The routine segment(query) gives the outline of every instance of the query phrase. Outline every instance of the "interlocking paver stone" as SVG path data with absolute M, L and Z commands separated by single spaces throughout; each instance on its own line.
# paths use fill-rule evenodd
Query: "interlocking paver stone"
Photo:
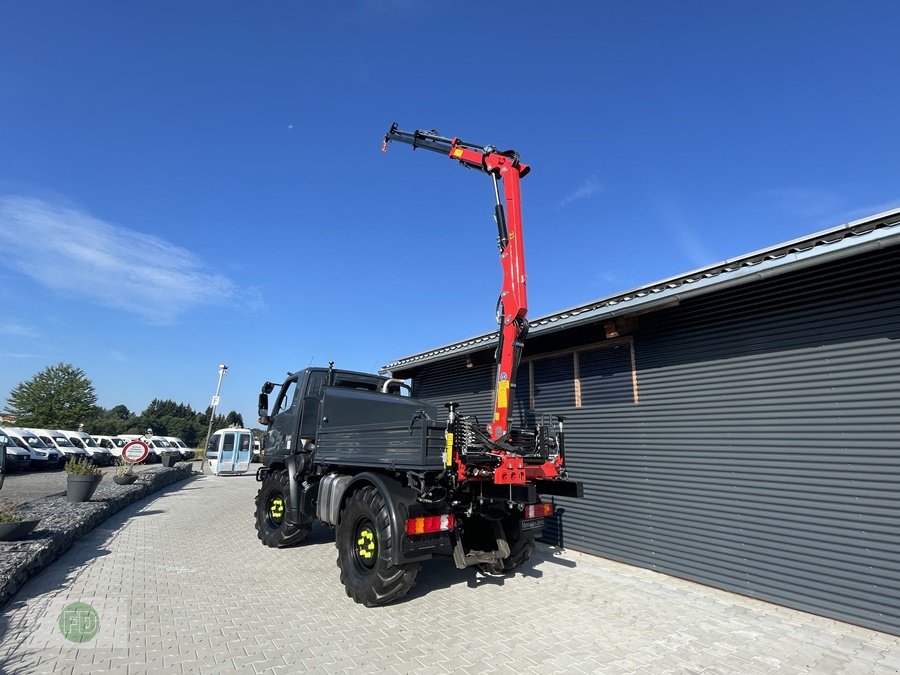
M 587 555 L 540 546 L 528 568 L 512 578 L 484 579 L 439 560 L 425 564 L 411 593 L 399 603 L 375 609 L 362 608 L 347 598 L 339 582 L 333 533 L 317 525 L 303 546 L 282 550 L 265 549 L 256 539 L 251 512 L 256 485 L 251 477 L 225 478 L 208 476 L 192 481 L 189 490 L 171 490 L 115 515 L 20 590 L 0 616 L 0 672 L 5 673 L 287 673 L 306 672 L 335 673 L 619 673 L 729 675 L 733 673 L 831 673 L 888 675 L 900 670 L 900 638 L 787 609 Z M 67 642 L 56 626 L 61 607 L 74 601 L 102 605 L 97 644 Z

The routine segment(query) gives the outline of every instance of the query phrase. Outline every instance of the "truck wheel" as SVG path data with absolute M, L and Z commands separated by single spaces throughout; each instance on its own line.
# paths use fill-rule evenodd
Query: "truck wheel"
M 290 525 L 285 522 L 285 517 L 289 509 L 289 502 L 290 496 L 288 484 L 288 474 L 286 470 L 269 473 L 262 483 L 256 497 L 255 525 L 258 537 L 265 546 L 276 548 L 281 548 L 299 544 L 307 535 L 311 528 L 311 524 L 295 525 Z
M 404 595 L 414 584 L 417 573 L 420 567 L 419 563 L 396 565 L 391 562 L 391 549 L 393 537 L 388 509 L 381 493 L 375 487 L 367 486 L 351 494 L 342 512 L 336 538 L 338 553 L 337 563 L 340 570 L 340 577 L 348 596 L 358 603 L 370 607 L 390 602 Z

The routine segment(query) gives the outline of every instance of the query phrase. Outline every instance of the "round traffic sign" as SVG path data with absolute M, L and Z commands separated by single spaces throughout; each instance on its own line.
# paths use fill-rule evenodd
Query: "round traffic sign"
M 123 446 L 121 456 L 123 460 L 133 463 L 139 463 L 146 459 L 149 453 L 149 446 L 144 442 L 140 440 L 134 440 Z

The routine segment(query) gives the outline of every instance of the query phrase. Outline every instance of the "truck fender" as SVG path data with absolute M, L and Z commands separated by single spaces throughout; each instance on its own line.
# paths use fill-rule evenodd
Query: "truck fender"
M 300 524 L 307 521 L 309 518 L 302 518 L 300 506 L 302 489 L 301 482 L 310 462 L 309 455 L 301 454 L 299 455 L 291 455 L 285 458 L 285 466 L 288 476 L 290 507 L 287 517 L 290 524 Z
M 289 502 L 290 508 L 288 516 L 288 523 L 297 524 L 300 522 L 300 510 L 299 506 L 300 502 L 299 468 L 296 456 L 290 455 L 285 460 L 285 465 L 288 475 L 289 497 Z
M 392 539 L 391 554 L 392 563 L 400 565 L 408 561 L 402 553 L 402 539 L 405 533 L 406 519 L 409 510 L 409 506 L 416 503 L 417 491 L 404 487 L 395 479 L 376 473 L 364 472 L 356 475 L 347 485 L 341 500 L 341 511 L 348 497 L 356 488 L 368 485 L 372 485 L 381 492 L 387 506 L 394 535 Z

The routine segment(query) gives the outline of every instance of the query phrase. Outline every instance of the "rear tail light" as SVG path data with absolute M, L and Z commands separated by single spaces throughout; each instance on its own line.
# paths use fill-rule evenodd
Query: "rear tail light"
M 550 503 L 537 503 L 539 504 L 526 505 L 524 512 L 525 519 L 541 518 L 552 515 L 553 511 L 553 505 Z
M 451 514 L 440 515 L 410 518 L 406 521 L 406 535 L 413 535 L 424 534 L 451 530 L 455 527 L 454 516 Z

